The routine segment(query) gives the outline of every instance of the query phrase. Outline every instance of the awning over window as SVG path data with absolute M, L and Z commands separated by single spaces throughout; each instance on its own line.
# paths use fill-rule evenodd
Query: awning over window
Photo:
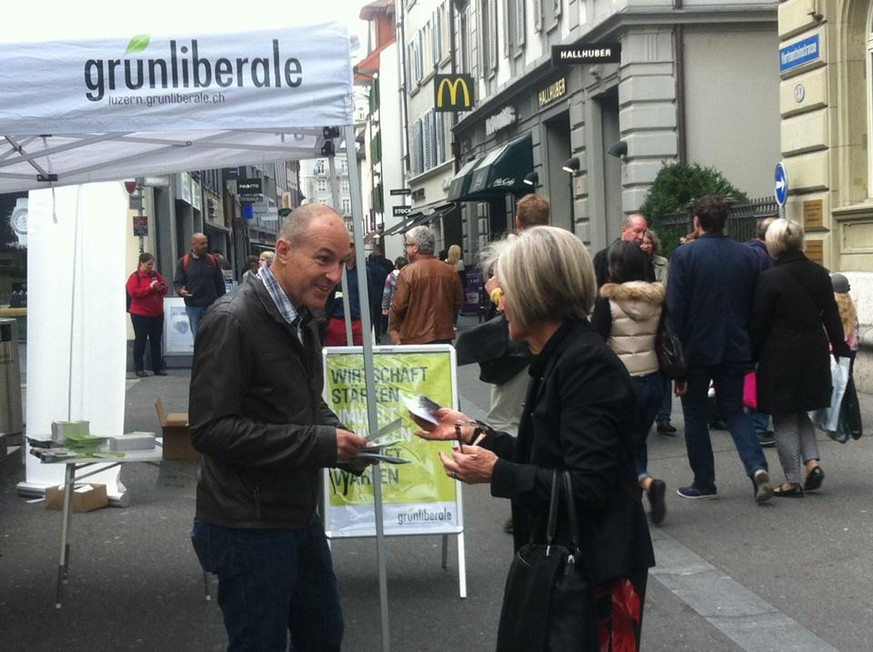
M 407 216 L 404 220 L 385 231 L 383 235 L 388 236 L 406 232 L 416 226 L 429 224 L 456 209 L 456 205 L 452 203 L 441 203 L 439 204 L 417 208 Z
M 532 137 L 528 134 L 490 151 L 472 170 L 468 170 L 469 164 L 460 170 L 452 181 L 449 192 L 449 199 L 456 201 L 481 201 L 501 197 L 507 194 L 527 194 L 531 188 L 524 183 L 524 177 L 533 170 Z M 456 181 L 459 195 L 455 197 Z
M 451 181 L 447 196 L 448 201 L 461 201 L 469 191 L 470 184 L 472 180 L 473 171 L 481 161 L 479 160 L 474 160 L 466 163 L 456 174 Z

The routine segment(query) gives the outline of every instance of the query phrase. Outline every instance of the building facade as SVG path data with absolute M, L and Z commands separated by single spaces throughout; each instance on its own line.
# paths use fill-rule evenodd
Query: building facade
M 777 9 L 776 2 L 585 2 L 578 0 L 473 0 L 455 2 L 455 54 L 461 70 L 471 72 L 476 84 L 476 108 L 462 116 L 453 130 L 462 167 L 455 179 L 459 192 L 449 196 L 463 204 L 471 239 L 479 246 L 511 228 L 515 201 L 525 191 L 522 179 L 532 173 L 533 188 L 552 200 L 552 224 L 571 230 L 596 249 L 617 237 L 623 216 L 638 209 L 663 163 L 682 160 L 716 168 L 751 197 L 772 193 L 773 166 L 779 159 L 779 105 Z M 555 45 L 610 46 L 618 51 L 617 61 L 554 66 L 550 52 Z

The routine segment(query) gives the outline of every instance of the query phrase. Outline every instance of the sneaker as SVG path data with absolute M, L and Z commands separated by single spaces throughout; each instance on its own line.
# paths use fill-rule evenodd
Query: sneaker
M 712 430 L 729 430 L 728 426 L 725 421 L 720 419 L 716 419 L 709 423 L 709 428 Z
M 692 499 L 709 498 L 717 498 L 717 488 L 713 488 L 703 489 L 692 485 L 677 489 L 677 494 L 683 497 Z
M 665 500 L 666 484 L 663 480 L 653 479 L 648 493 L 648 497 L 651 507 L 651 518 L 653 524 L 658 525 L 663 522 L 666 515 L 666 504 Z
M 166 371 L 164 370 L 156 370 L 158 371 L 154 371 L 154 375 L 157 376 L 166 376 L 168 375 Z
M 676 436 L 677 428 L 673 426 L 669 420 L 667 421 L 658 422 L 656 428 L 657 433 L 666 436 Z
M 759 504 L 763 503 L 771 499 L 774 494 L 767 471 L 760 469 L 755 472 L 752 480 L 754 488 L 754 493 L 755 501 Z
M 135 375 L 140 378 L 147 377 L 148 375 L 148 373 L 144 371 L 140 370 L 142 371 L 136 371 Z
M 768 430 L 757 434 L 758 441 L 761 447 L 775 447 L 775 440 L 773 431 Z

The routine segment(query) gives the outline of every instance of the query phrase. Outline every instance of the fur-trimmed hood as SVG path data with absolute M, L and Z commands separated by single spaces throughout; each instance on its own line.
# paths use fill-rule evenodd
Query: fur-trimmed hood
M 620 305 L 621 309 L 631 318 L 637 321 L 643 321 L 651 318 L 656 312 L 660 312 L 665 300 L 665 290 L 663 284 L 656 282 L 633 281 L 621 284 L 608 283 L 603 285 L 600 291 L 601 296 Z

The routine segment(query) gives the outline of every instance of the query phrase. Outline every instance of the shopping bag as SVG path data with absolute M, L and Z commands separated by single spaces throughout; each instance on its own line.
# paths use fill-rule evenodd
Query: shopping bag
M 832 437 L 832 433 L 837 433 L 838 427 L 839 413 L 849 380 L 851 359 L 844 357 L 835 359 L 831 357 L 832 393 L 830 406 L 815 411 L 813 420 L 815 425 Z
M 744 379 L 743 396 L 743 404 L 745 408 L 752 410 L 757 410 L 757 404 L 756 371 L 752 370 L 746 374 Z
M 838 436 L 837 441 L 844 443 L 850 439 L 857 440 L 863 435 L 860 407 L 854 382 L 852 377 L 849 377 L 846 390 L 841 405 L 838 421 L 838 427 L 836 433 Z

